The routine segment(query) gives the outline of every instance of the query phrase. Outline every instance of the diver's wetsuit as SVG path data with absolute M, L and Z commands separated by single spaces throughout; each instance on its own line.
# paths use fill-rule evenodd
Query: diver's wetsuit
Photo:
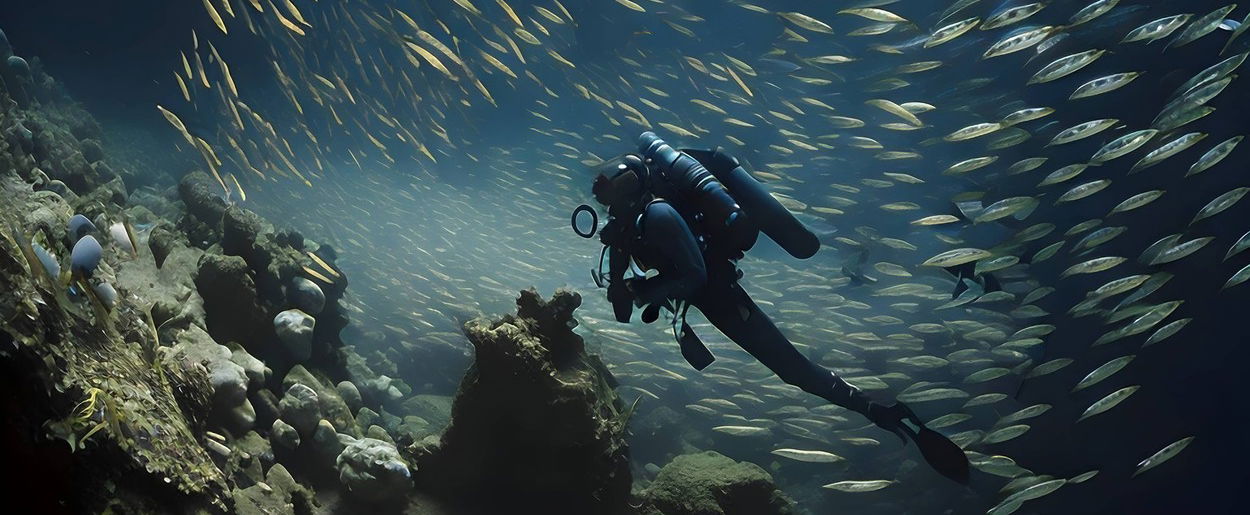
M 635 297 L 644 305 L 675 299 L 685 300 L 699 309 L 711 323 L 785 382 L 840 406 L 867 415 L 871 404 L 866 396 L 830 371 L 810 361 L 788 340 L 738 283 L 738 272 L 729 255 L 714 248 L 702 249 L 686 221 L 674 208 L 664 201 L 652 201 L 633 225 L 626 251 L 638 261 L 659 271 L 659 276 L 634 281 L 631 285 Z

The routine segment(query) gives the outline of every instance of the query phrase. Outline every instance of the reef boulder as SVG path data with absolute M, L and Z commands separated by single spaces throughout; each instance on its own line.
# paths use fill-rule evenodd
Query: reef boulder
M 623 510 L 631 485 L 627 444 L 624 437 L 627 414 L 612 389 L 612 378 L 596 357 L 585 354 L 582 339 L 573 332 L 573 312 L 582 301 L 574 291 L 558 290 L 548 302 L 531 289 L 522 292 L 517 301 L 518 313 L 495 320 L 479 319 L 468 322 L 464 329 L 475 350 L 475 362 L 465 374 L 451 409 L 451 422 L 437 444 L 414 446 L 420 484 L 447 495 L 489 504 L 478 508 L 528 511 L 551 510 L 563 513 L 611 513 Z
M 314 430 L 321 419 L 320 403 L 317 393 L 309 386 L 297 383 L 289 387 L 279 404 L 282 421 L 295 428 L 302 439 L 310 439 Z
M 681 455 L 662 468 L 655 479 L 641 495 L 645 502 L 641 514 L 648 515 L 778 515 L 793 513 L 792 503 L 774 484 L 771 476 L 757 465 L 746 462 L 738 462 L 714 451 Z
M 268 358 L 263 348 L 256 348 L 272 334 L 265 319 L 265 314 L 257 300 L 255 284 L 245 261 L 240 257 L 205 254 L 201 257 L 194 282 L 204 303 L 208 331 L 217 341 L 233 341 L 238 342 L 262 359 Z
M 351 494 L 364 500 L 377 502 L 391 500 L 404 497 L 411 487 L 411 473 L 407 464 L 401 457 L 395 446 L 388 442 L 372 438 L 353 439 L 345 436 L 344 440 L 348 442 L 336 460 L 340 481 Z
M 178 333 L 175 341 L 168 354 L 169 358 L 181 362 L 182 366 L 199 364 L 205 368 L 212 388 L 212 412 L 208 418 L 214 425 L 228 428 L 233 431 L 243 432 L 250 429 L 255 420 L 255 413 L 247 397 L 249 381 L 245 368 L 232 361 L 232 353 L 230 349 L 217 343 L 200 327 L 192 325 Z
M 311 357 L 313 333 L 315 326 L 315 319 L 297 308 L 280 312 L 274 319 L 274 330 L 278 338 L 283 344 L 289 355 L 297 362 L 306 361 Z
M 302 277 L 295 277 L 285 291 L 289 304 L 302 311 L 315 316 L 321 312 L 325 305 L 325 295 L 319 286 L 309 279 Z

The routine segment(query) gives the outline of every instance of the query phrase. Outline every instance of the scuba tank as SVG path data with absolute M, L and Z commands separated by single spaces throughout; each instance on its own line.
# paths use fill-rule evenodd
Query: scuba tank
M 695 218 L 705 233 L 722 248 L 731 252 L 737 251 L 744 252 L 754 245 L 759 231 L 726 188 L 697 160 L 686 154 L 673 149 L 651 132 L 645 132 L 640 138 L 640 149 L 642 155 L 656 172 L 652 182 L 661 197 L 669 197 L 683 204 L 693 206 L 698 213 Z
M 818 238 L 783 206 L 731 156 L 719 148 L 713 151 L 687 149 L 680 151 L 674 149 L 652 132 L 648 131 L 639 136 L 639 147 L 642 154 L 672 188 L 681 196 L 688 199 L 704 213 L 706 229 L 713 238 L 723 239 L 732 249 L 745 251 L 752 247 L 760 230 L 795 258 L 805 259 L 815 254 L 821 246 Z

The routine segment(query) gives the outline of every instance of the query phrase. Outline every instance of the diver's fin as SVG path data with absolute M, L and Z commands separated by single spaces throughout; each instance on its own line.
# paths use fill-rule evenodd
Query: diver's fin
M 967 456 L 959 446 L 944 436 L 922 425 L 918 425 L 918 430 L 913 430 L 905 424 L 902 424 L 903 431 L 916 443 L 925 459 L 935 471 L 956 482 L 964 485 L 968 483 L 970 474 Z
M 1001 291 L 1002 289 L 1001 284 L 997 278 L 991 273 L 986 273 L 981 276 L 982 280 L 983 290 L 985 293 L 997 291 Z
M 957 216 L 961 216 L 965 221 L 973 221 L 984 209 L 984 204 L 980 201 L 966 201 L 964 202 L 956 202 L 955 205 L 959 212 Z
M 952 294 L 952 299 L 956 299 L 960 297 L 963 293 L 969 289 L 969 285 L 967 283 L 965 279 L 961 278 L 956 281 L 955 289 Z
M 937 472 L 950 479 L 964 485 L 968 483 L 970 473 L 968 459 L 962 448 L 941 434 L 926 427 L 921 420 L 909 407 L 902 403 L 898 403 L 894 406 L 904 414 L 897 427 L 917 444 L 924 458 Z M 916 429 L 906 423 L 911 423 Z

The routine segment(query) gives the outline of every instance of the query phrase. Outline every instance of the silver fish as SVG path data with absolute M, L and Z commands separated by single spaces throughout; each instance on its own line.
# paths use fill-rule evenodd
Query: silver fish
M 1169 43 L 1169 47 L 1179 47 L 1189 43 L 1210 33 L 1217 29 L 1224 20 L 1225 16 L 1235 9 L 1236 4 L 1231 4 L 1226 6 L 1219 8 L 1197 19 L 1178 35 L 1174 40 Z
M 1167 36 L 1184 24 L 1192 17 L 1192 13 L 1184 13 L 1161 18 L 1148 22 L 1130 31 L 1120 42 L 1120 44 L 1145 40 L 1151 42 Z
M 981 30 L 988 30 L 1005 26 L 1017 23 L 1035 14 L 1044 8 L 1045 4 L 1041 2 L 1034 2 L 1034 3 L 1023 5 L 1002 10 L 990 15 L 981 26 Z
M 1005 55 L 1023 50 L 1038 44 L 1056 30 L 1052 25 L 1039 27 L 1018 29 L 992 45 L 983 55 L 983 59 Z
M 1106 50 L 1094 49 L 1062 57 L 1050 63 L 1038 71 L 1028 80 L 1026 84 L 1044 83 L 1061 78 L 1077 71 L 1092 63 L 1104 54 Z
M 1228 139 L 1216 145 L 1201 156 L 1190 168 L 1186 176 L 1192 175 L 1206 170 L 1218 163 L 1230 154 L 1237 145 L 1244 137 L 1240 135 Z
M 1196 132 L 1192 132 L 1178 137 L 1166 143 L 1142 157 L 1138 162 L 1133 165 L 1128 174 L 1132 174 L 1156 164 L 1172 156 L 1189 148 L 1206 137 L 1206 133 Z
M 1091 158 L 1091 163 L 1103 163 L 1123 156 L 1139 148 L 1155 136 L 1160 131 L 1155 129 L 1144 129 L 1127 134 L 1116 139 L 1105 145 L 1097 151 Z
M 1059 145 L 1076 141 L 1096 134 L 1118 123 L 1119 119 L 1110 118 L 1087 121 L 1064 130 L 1054 136 L 1047 146 Z
M 1194 219 L 1189 223 L 1192 224 L 1218 214 L 1227 209 L 1235 204 L 1249 192 L 1250 188 L 1244 187 L 1240 187 L 1229 191 L 1212 200 L 1198 212 Z
M 1068 24 L 1070 28 L 1090 21 L 1107 12 L 1117 5 L 1119 0 L 1098 0 L 1079 10 L 1070 17 Z
M 1141 74 L 1138 72 L 1123 72 L 1096 78 L 1081 85 L 1070 95 L 1069 99 L 1076 99 L 1094 96 L 1106 93 L 1120 88 L 1131 82 Z

